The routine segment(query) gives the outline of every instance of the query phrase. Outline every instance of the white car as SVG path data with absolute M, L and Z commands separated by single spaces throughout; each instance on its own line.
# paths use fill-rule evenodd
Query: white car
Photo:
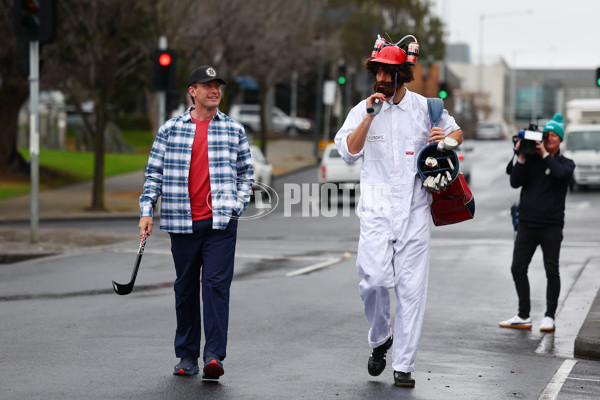
M 231 106 L 228 115 L 235 120 L 243 124 L 247 133 L 251 133 L 255 131 L 261 131 L 260 114 L 260 105 L 250 104 L 236 104 Z M 275 132 L 287 132 L 292 128 L 293 124 L 292 118 L 286 114 L 279 107 L 272 107 L 272 127 Z M 308 133 L 312 131 L 312 122 L 308 119 L 299 117 L 295 117 L 295 126 L 297 131 L 303 133 Z
M 455 150 L 457 154 L 461 171 L 464 177 L 467 184 L 470 184 L 471 174 L 471 163 L 469 154 L 472 150 L 472 148 L 468 146 L 467 147 L 464 142 Z
M 590 124 L 588 125 L 568 125 L 562 145 L 565 157 L 572 159 L 575 163 L 576 167 L 574 171 L 573 179 L 570 185 L 571 190 L 581 189 L 590 186 L 600 185 L 600 124 Z
M 508 131 L 506 125 L 502 122 L 479 122 L 476 127 L 475 132 L 475 139 L 496 140 L 502 140 L 509 136 L 507 134 Z
M 268 161 L 258 146 L 254 145 L 250 145 L 251 156 L 254 169 L 254 178 L 255 182 L 252 189 L 260 189 L 260 185 L 257 185 L 257 183 L 271 187 L 273 180 L 273 166 Z
M 353 164 L 349 164 L 344 161 L 338 151 L 335 144 L 331 143 L 326 146 L 323 152 L 318 175 L 318 182 L 322 185 L 327 183 L 331 183 L 336 185 L 338 192 L 342 192 L 345 188 L 352 194 L 360 180 L 360 173 L 362 165 L 362 157 Z

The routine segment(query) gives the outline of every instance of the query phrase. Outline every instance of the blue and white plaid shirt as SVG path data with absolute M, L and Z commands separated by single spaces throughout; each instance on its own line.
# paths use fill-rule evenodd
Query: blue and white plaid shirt
M 170 233 L 192 233 L 192 218 L 188 185 L 189 170 L 196 125 L 189 114 L 193 107 L 183 114 L 164 123 L 160 128 L 152 147 L 145 173 L 145 181 L 139 201 L 142 216 L 153 216 L 157 200 L 162 194 L 160 228 Z M 209 124 L 207 140 L 213 219 L 213 229 L 225 229 L 234 211 L 239 217 L 248 205 L 254 175 L 248 141 L 242 125 L 218 110 Z

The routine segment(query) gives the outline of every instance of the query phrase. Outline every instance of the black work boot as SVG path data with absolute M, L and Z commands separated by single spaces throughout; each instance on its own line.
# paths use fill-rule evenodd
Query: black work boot
M 385 368 L 386 364 L 386 352 L 392 345 L 393 340 L 391 336 L 385 343 L 373 349 L 372 354 L 369 358 L 368 363 L 368 370 L 369 374 L 373 376 L 377 376 L 381 374 Z
M 394 378 L 395 386 L 404 387 L 415 387 L 415 381 L 412 377 L 411 379 L 411 374 L 409 371 L 408 373 L 399 371 L 394 371 Z

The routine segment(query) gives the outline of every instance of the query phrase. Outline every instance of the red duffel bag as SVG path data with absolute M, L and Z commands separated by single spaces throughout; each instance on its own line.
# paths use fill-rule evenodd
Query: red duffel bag
M 460 173 L 454 182 L 443 191 L 439 193 L 432 193 L 433 201 L 431 207 L 431 213 L 435 226 L 442 226 L 457 223 L 474 218 L 475 208 L 475 203 L 473 195 L 466 182 L 462 173 Z

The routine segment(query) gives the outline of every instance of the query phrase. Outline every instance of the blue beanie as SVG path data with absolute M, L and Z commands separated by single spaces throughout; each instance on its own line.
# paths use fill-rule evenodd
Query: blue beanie
M 549 120 L 543 129 L 544 132 L 549 131 L 551 131 L 557 134 L 562 142 L 564 138 L 564 125 L 563 118 L 562 114 L 558 113 L 554 115 L 553 119 Z

